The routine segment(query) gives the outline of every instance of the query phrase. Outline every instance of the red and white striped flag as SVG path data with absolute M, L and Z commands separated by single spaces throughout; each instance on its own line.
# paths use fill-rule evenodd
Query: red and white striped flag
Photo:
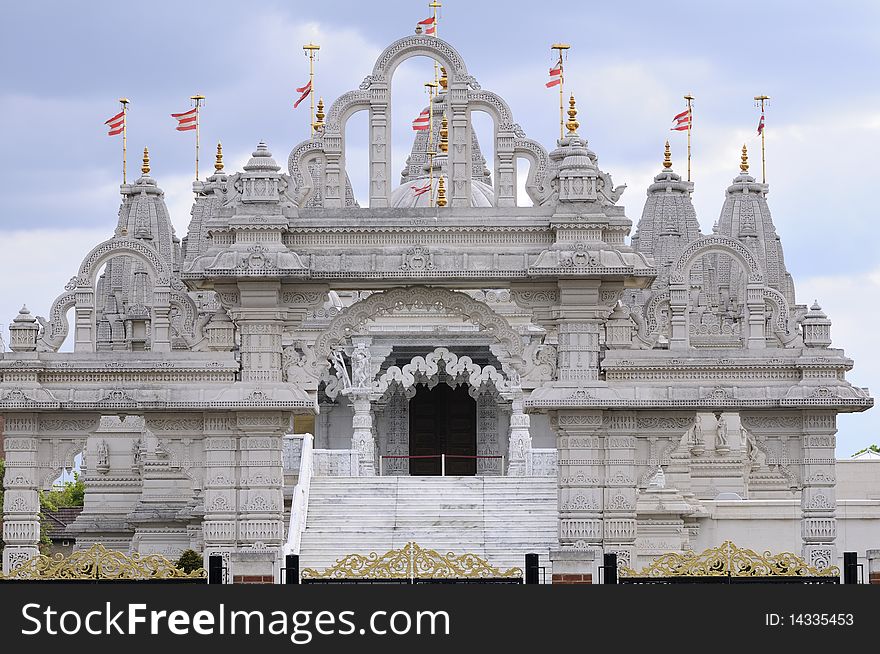
M 430 123 L 430 110 L 426 108 L 419 115 L 412 123 L 412 129 L 415 131 L 420 131 L 429 129 Z
M 297 108 L 301 102 L 307 98 L 312 92 L 312 84 L 310 80 L 305 86 L 296 89 L 297 92 L 302 94 L 294 104 L 294 108 Z
M 673 118 L 673 127 L 670 128 L 671 131 L 686 131 L 690 129 L 692 117 L 691 117 L 691 109 L 687 109 L 680 113 Z
M 548 88 L 561 84 L 562 82 L 563 71 L 562 60 L 560 59 L 556 66 L 549 69 L 549 81 L 544 85 Z
M 758 136 L 759 135 L 763 134 L 765 122 L 764 121 L 764 114 L 762 111 L 757 129 Z
M 432 35 L 436 34 L 436 21 L 435 17 L 430 17 L 426 19 L 418 22 L 418 25 L 423 25 L 430 26 L 425 29 L 425 34 Z
M 418 197 L 426 193 L 430 190 L 431 186 L 430 182 L 421 187 L 411 186 L 411 188 L 414 192 L 414 196 Z
M 183 113 L 171 114 L 171 117 L 178 121 L 177 131 L 189 131 L 197 129 L 198 113 L 197 107 Z
M 123 110 L 111 118 L 104 122 L 109 126 L 108 136 L 114 136 L 122 133 L 125 127 L 125 120 L 126 112 Z

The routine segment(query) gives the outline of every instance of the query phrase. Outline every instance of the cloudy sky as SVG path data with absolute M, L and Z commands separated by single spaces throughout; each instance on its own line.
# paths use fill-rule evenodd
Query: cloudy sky
M 441 35 L 460 51 L 482 86 L 505 97 L 528 135 L 552 148 L 558 129 L 557 95 L 543 86 L 552 57 L 548 45 L 559 40 L 571 43 L 566 86 L 577 94 L 581 129 L 616 182 L 629 185 L 621 201 L 637 221 L 650 178 L 659 170 L 664 139 L 671 140 L 677 170 L 683 171 L 684 135 L 668 131 L 671 117 L 682 109 L 684 93 L 695 95 L 694 202 L 705 233 L 718 217 L 726 186 L 736 174 L 742 143 L 748 144 L 756 173 L 760 148 L 753 95 L 764 93 L 772 97 L 767 113 L 767 171 L 773 215 L 801 303 L 817 298 L 834 322 L 833 341 L 857 361 L 849 377 L 856 384 L 880 390 L 880 358 L 876 335 L 880 317 L 880 241 L 875 213 L 880 142 L 880 87 L 875 83 L 880 54 L 880 2 L 848 0 L 829 5 L 789 1 L 687 2 L 586 2 L 551 5 L 446 0 L 442 12 Z M 129 97 L 129 172 L 134 175 L 143 146 L 150 146 L 153 174 L 163 189 L 179 236 L 184 236 L 189 219 L 193 165 L 193 133 L 177 133 L 168 114 L 186 110 L 194 92 L 208 97 L 202 116 L 203 169 L 208 171 L 214 142 L 222 139 L 228 169 L 239 169 L 260 139 L 266 141 L 280 163 L 307 134 L 307 102 L 293 111 L 294 88 L 306 82 L 309 68 L 300 46 L 311 39 L 321 45 L 316 90 L 328 102 L 359 84 L 382 49 L 427 15 L 427 2 L 300 1 L 264 0 L 258 3 L 214 0 L 210 3 L 36 0 L 6 5 L 0 29 L 0 171 L 4 200 L 0 220 L 0 334 L 7 340 L 6 326 L 23 302 L 43 316 L 90 247 L 110 236 L 116 224 L 120 175 L 120 139 L 107 137 L 103 122 L 118 110 L 117 97 Z M 411 141 L 409 123 L 424 103 L 423 83 L 432 75 L 430 61 L 416 58 L 400 66 L 394 80 L 394 171 L 402 169 Z M 880 440 L 880 410 L 840 417 L 839 456 Z M 362 202 L 366 184 L 366 117 L 361 113 L 350 122 L 347 135 L 348 172 Z M 488 147 L 489 121 L 479 120 L 476 128 Z

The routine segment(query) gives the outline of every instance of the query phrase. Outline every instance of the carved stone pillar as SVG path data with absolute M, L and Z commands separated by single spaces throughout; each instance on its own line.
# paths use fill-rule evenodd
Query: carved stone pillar
M 689 347 L 688 302 L 688 295 L 687 286 L 683 283 L 672 283 L 670 286 L 670 299 L 669 303 L 670 311 L 670 349 L 685 349 Z
M 763 296 L 764 288 L 763 284 L 755 283 L 749 283 L 746 288 L 746 295 L 748 314 L 748 333 L 747 348 L 752 349 L 762 349 L 766 348 L 766 337 L 765 332 L 766 320 L 765 316 L 766 310 Z
M 370 208 L 387 207 L 389 203 L 390 193 L 391 168 L 389 138 L 391 128 L 388 113 L 388 90 L 387 85 L 374 82 L 371 92 L 371 98 L 369 115 L 370 125 L 370 140 L 369 161 L 370 179 L 369 203 Z
M 524 413 L 524 399 L 521 390 L 514 393 L 511 405 L 511 412 L 508 445 L 508 476 L 525 476 L 528 451 L 531 450 L 530 419 L 528 415 Z
M 595 554 L 592 558 L 601 559 L 603 532 L 603 480 L 605 469 L 603 433 L 601 433 L 602 411 L 581 411 L 561 411 L 550 421 L 557 433 L 560 540 L 560 547 L 564 549 L 586 550 Z
M 605 495 L 603 520 L 605 552 L 617 552 L 620 565 L 631 567 L 634 560 L 635 539 L 637 534 L 636 507 L 637 492 L 636 488 L 635 445 L 636 419 L 634 413 L 612 413 L 608 421 L 609 429 L 605 442 Z
M 385 454 L 393 456 L 407 456 L 409 452 L 409 400 L 401 387 L 397 386 L 393 391 L 388 400 L 385 413 L 387 428 L 385 438 Z M 383 465 L 383 474 L 403 476 L 409 475 L 409 459 L 386 459 Z
M 467 93 L 467 83 L 463 81 L 453 80 L 449 92 L 449 103 L 451 114 L 450 126 L 451 130 L 450 158 L 451 170 L 451 207 L 469 207 L 471 203 L 471 168 L 472 164 L 471 151 L 472 138 L 471 133 L 471 126 L 468 114 Z
M 238 547 L 233 559 L 233 580 L 272 582 L 276 563 L 286 536 L 284 523 L 282 437 L 292 429 L 291 418 L 288 414 L 269 412 L 242 412 L 237 415 L 237 429 L 240 434 L 239 443 L 238 524 Z M 258 576 L 263 579 L 249 579 Z
M 37 474 L 37 414 L 7 414 L 5 422 L 4 455 L 6 468 L 3 483 L 4 491 L 3 514 L 3 539 L 5 543 L 2 562 L 3 572 L 8 572 L 39 553 L 37 545 L 40 537 L 40 511 Z
M 155 288 L 154 294 L 151 327 L 151 343 L 150 347 L 152 351 L 161 352 L 171 352 L 170 297 L 171 288 L 167 285 L 162 285 Z
M 477 456 L 498 456 L 500 452 L 498 437 L 499 422 L 498 401 L 494 395 L 484 392 L 477 396 L 476 400 L 477 408 Z M 479 458 L 476 463 L 477 475 L 496 474 L 503 474 L 501 459 Z M 522 401 L 519 406 L 522 410 Z M 528 422 L 528 416 L 524 416 Z
M 354 411 L 352 421 L 353 430 L 352 439 L 352 447 L 358 454 L 360 476 L 374 476 L 376 472 L 375 449 L 375 439 L 373 434 L 372 423 L 371 406 L 369 394 L 365 392 L 352 392 L 349 397 Z
M 94 308 L 94 289 L 90 286 L 77 286 L 75 292 L 75 317 L 74 332 L 75 336 L 74 347 L 74 352 L 95 352 L 95 332 L 96 328 Z
M 495 174 L 495 188 L 496 206 L 516 206 L 517 181 L 516 176 L 516 163 L 514 153 L 514 144 L 515 134 L 511 132 L 499 132 L 496 143 Z
M 217 554 L 223 556 L 227 567 L 230 563 L 230 553 L 235 550 L 237 533 L 236 524 L 236 489 L 238 484 L 237 439 L 234 429 L 234 421 L 230 414 L 221 413 L 205 415 L 204 440 L 205 464 L 205 511 L 203 527 L 205 566 L 210 555 Z
M 836 520 L 835 475 L 836 415 L 835 411 L 805 411 L 803 417 L 803 460 L 802 475 L 803 483 L 801 503 L 802 509 L 802 525 L 803 556 L 812 565 L 820 569 L 836 563 Z
M 342 146 L 343 138 L 339 132 L 325 132 L 323 141 L 325 157 L 324 180 L 324 208 L 342 208 L 345 204 L 343 181 L 345 173 L 343 150 Z
M 581 280 L 559 280 L 560 306 L 558 325 L 558 381 L 565 385 L 587 386 L 599 379 L 599 338 L 600 328 L 608 312 L 606 307 L 600 305 L 599 296 L 600 281 L 583 279 Z
M 242 370 L 241 377 L 243 382 L 282 382 L 282 333 L 284 325 L 285 312 L 279 309 L 279 283 L 268 282 L 239 282 L 241 306 L 234 308 L 230 312 L 237 325 L 241 338 L 241 360 Z

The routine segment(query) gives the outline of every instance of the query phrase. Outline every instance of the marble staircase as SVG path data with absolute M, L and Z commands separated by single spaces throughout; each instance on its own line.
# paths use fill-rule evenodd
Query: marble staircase
M 415 540 L 422 547 L 459 554 L 470 552 L 486 558 L 497 567 L 523 567 L 526 552 L 539 553 L 541 567 L 546 565 L 549 582 L 549 550 L 557 544 L 557 492 L 555 479 L 532 477 L 395 477 L 317 477 L 312 479 L 307 522 L 300 549 L 300 566 L 323 569 L 349 553 L 385 552 Z

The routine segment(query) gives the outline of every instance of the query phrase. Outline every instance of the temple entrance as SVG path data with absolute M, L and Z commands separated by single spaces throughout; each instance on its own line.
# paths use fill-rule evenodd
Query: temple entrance
M 409 415 L 409 432 L 410 456 L 418 457 L 422 456 L 431 457 L 410 459 L 410 475 L 440 475 L 442 470 L 441 454 L 447 455 L 445 466 L 447 476 L 472 476 L 476 474 L 476 458 L 458 458 L 459 456 L 474 457 L 476 453 L 476 401 L 469 395 L 467 386 L 459 386 L 453 389 L 443 382 L 430 389 L 423 385 L 418 386 L 417 394 L 410 400 Z

